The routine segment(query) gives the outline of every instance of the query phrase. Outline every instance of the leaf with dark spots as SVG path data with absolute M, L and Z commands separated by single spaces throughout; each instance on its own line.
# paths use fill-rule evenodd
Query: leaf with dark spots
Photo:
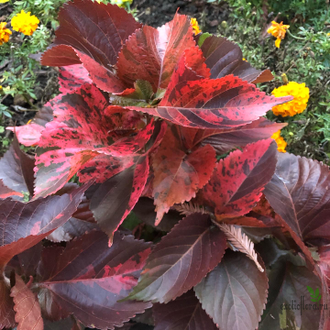
M 92 83 L 91 79 L 89 77 L 88 72 L 83 65 L 79 64 L 77 65 L 71 65 L 59 68 L 59 79 L 60 89 L 59 87 L 60 92 L 64 94 L 72 92 L 81 87 L 83 84 L 88 83 Z
M 37 112 L 36 116 L 32 119 L 31 123 L 29 123 L 23 126 L 6 127 L 6 129 L 13 131 L 17 137 L 18 141 L 22 144 L 26 146 L 31 146 L 35 145 L 39 142 L 41 135 L 44 130 L 47 123 L 53 120 L 53 105 L 63 96 L 59 95 L 53 99 L 48 102 Z
M 116 302 L 128 294 L 137 282 L 137 276 L 144 265 L 146 259 L 150 252 L 150 244 L 140 240 L 136 240 L 131 236 L 124 237 L 116 233 L 112 247 L 108 247 L 108 236 L 101 232 L 92 232 L 66 244 L 66 248 L 49 248 L 44 250 L 42 259 L 39 269 L 40 283 L 38 284 L 41 307 L 45 315 L 55 320 L 72 314 L 81 322 L 87 326 L 105 329 L 118 327 L 138 313 L 142 313 L 145 309 L 151 307 L 151 303 L 137 302 Z
M 106 68 L 116 63 L 118 53 L 128 36 L 141 26 L 134 18 L 123 9 L 115 5 L 99 3 L 99 4 L 91 1 L 75 0 L 75 1 L 66 3 L 60 11 L 59 16 L 60 27 L 56 31 L 55 45 L 44 53 L 41 60 L 42 65 L 53 66 L 63 66 L 80 63 L 79 59 L 75 53 L 75 49 L 87 55 Z
M 149 173 L 149 161 L 148 156 L 142 156 L 135 165 L 134 165 L 102 183 L 93 195 L 90 202 L 90 207 L 97 223 L 103 231 L 107 233 L 110 238 L 110 243 L 112 241 L 114 233 L 130 212 L 134 207 L 141 195 L 146 184 Z
M 269 96 L 257 89 L 254 85 L 240 79 L 232 75 L 230 75 L 217 79 L 205 79 L 194 81 L 189 81 L 182 85 L 172 86 L 173 90 L 167 89 L 166 95 L 157 108 L 147 108 L 131 106 L 129 108 L 162 118 L 178 125 L 193 128 L 216 129 L 230 129 L 248 124 L 262 116 L 274 106 L 292 100 L 292 96 L 277 98 L 273 96 Z
M 304 242 L 311 242 L 318 246 L 321 241 L 330 243 L 330 224 L 328 220 L 330 215 L 329 207 L 330 203 L 330 193 L 328 187 L 328 182 L 330 175 L 329 167 L 315 160 L 308 159 L 290 154 L 279 154 L 275 173 L 273 177 L 266 187 L 264 192 L 267 199 L 275 212 L 281 216 L 283 225 L 291 232 L 293 232 Z
M 30 156 L 20 149 L 19 145 L 16 136 L 10 148 L 0 160 L 0 179 L 4 184 L 4 185 L 13 190 L 20 193 L 28 193 L 33 197 L 34 167 L 34 157 Z
M 0 236 L 3 237 L 0 248 L 0 268 L 8 263 L 12 257 L 34 246 L 58 227 L 64 224 L 72 215 L 76 210 L 81 200 L 84 193 L 88 186 L 84 186 L 77 189 L 70 194 L 65 194 L 61 196 L 51 196 L 44 199 L 40 199 L 27 203 L 23 203 L 6 199 L 0 201 L 1 218 L 0 221 Z
M 166 303 L 176 298 L 189 290 L 203 279 L 207 273 L 211 271 L 221 260 L 226 248 L 226 237 L 217 227 L 213 227 L 209 216 L 196 213 L 180 221 L 167 236 L 163 237 L 160 243 L 156 245 L 149 257 L 145 267 L 137 285 L 127 299 L 135 299 L 139 300 Z
M 13 308 L 14 304 L 13 300 L 10 296 L 10 287 L 8 282 L 9 281 L 4 279 L 3 274 L 3 270 L 1 266 L 0 269 L 1 272 L 0 277 L 0 327 L 1 329 L 6 328 L 14 328 L 15 326 L 15 313 Z
M 271 139 L 259 141 L 253 144 L 246 146 L 243 151 L 237 150 L 228 155 L 225 159 L 220 160 L 210 180 L 201 192 L 199 197 L 200 201 L 213 208 L 217 218 L 219 221 L 226 218 L 234 218 L 244 215 L 250 211 L 260 199 L 265 185 L 267 184 L 272 177 L 275 170 L 277 150 L 276 143 Z
M 154 304 L 153 309 L 156 323 L 155 330 L 183 330 L 181 329 L 190 330 L 216 330 L 218 329 L 211 319 L 202 308 L 200 302 L 196 297 L 192 289 L 180 297 L 173 301 L 166 304 Z
M 191 199 L 196 196 L 197 191 L 203 187 L 207 183 L 210 178 L 216 163 L 215 152 L 213 148 L 208 145 L 198 149 L 188 154 L 180 148 L 180 143 L 172 133 L 169 127 L 165 136 L 157 151 L 152 158 L 152 166 L 154 171 L 153 188 L 153 194 L 157 215 L 155 225 L 159 224 L 164 214 L 168 212 L 169 208 L 175 204 L 180 204 Z
M 16 322 L 18 323 L 17 330 L 44 330 L 44 325 L 43 320 L 41 314 L 40 306 L 37 298 L 24 282 L 20 276 L 16 274 L 15 277 L 15 284 L 11 290 L 11 296 L 14 302 L 14 309 L 16 313 L 15 318 Z
M 222 330 L 249 330 L 256 329 L 267 300 L 268 286 L 268 280 L 265 272 L 260 272 L 254 262 L 241 253 L 237 252 L 227 251 L 220 264 L 203 279 L 195 288 L 195 292 L 197 297 L 201 303 L 202 307 L 218 326 Z M 275 327 L 269 329 L 277 329 Z
M 192 30 L 188 16 L 176 14 L 172 21 L 157 29 L 149 26 L 145 26 L 137 31 L 129 37 L 119 54 L 117 63 L 118 75 L 123 82 L 129 87 L 133 87 L 134 82 L 139 79 L 148 81 L 153 87 L 154 93 L 160 88 L 166 88 L 170 80 L 176 65 L 186 49 L 196 45 L 192 37 Z
M 318 288 L 322 290 L 322 284 L 319 278 L 312 272 L 303 266 L 295 264 L 287 259 L 282 257 L 272 266 L 269 275 L 270 290 L 267 305 L 258 329 L 262 330 L 279 329 L 281 325 L 287 325 L 294 324 L 296 328 L 303 330 L 307 330 L 319 327 L 322 323 L 322 313 L 328 313 L 325 309 L 309 307 L 309 304 L 315 304 L 310 299 L 310 294 L 307 288 L 307 285 L 315 290 Z M 321 304 L 328 304 L 328 299 L 327 294 L 322 295 L 322 299 Z M 293 304 L 300 304 L 300 308 L 291 308 L 288 306 Z M 284 308 L 287 313 L 282 313 Z M 321 326 L 320 329 L 326 329 Z
M 266 82 L 272 80 L 274 77 L 269 70 L 260 71 L 252 67 L 247 61 L 243 61 L 242 56 L 243 58 L 242 52 L 239 46 L 223 37 L 217 36 L 211 36 L 206 38 L 201 47 L 206 60 L 205 61 L 206 64 L 211 71 L 211 78 L 214 79 L 220 78 L 230 74 L 233 74 L 238 77 L 249 82 L 256 83 Z

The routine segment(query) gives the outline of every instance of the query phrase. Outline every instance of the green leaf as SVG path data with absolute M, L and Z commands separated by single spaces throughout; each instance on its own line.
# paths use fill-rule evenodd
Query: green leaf
M 308 286 L 307 287 L 308 292 L 309 291 L 311 295 L 314 295 L 314 292 L 312 288 Z

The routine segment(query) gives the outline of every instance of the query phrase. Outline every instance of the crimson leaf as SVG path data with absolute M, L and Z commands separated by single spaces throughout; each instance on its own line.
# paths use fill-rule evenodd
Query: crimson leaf
M 179 222 L 172 230 L 154 249 L 148 258 L 147 263 L 139 280 L 138 284 L 127 298 L 139 300 L 166 303 L 172 300 L 186 292 L 202 280 L 208 272 L 212 270 L 222 259 L 226 246 L 226 239 L 223 233 L 216 228 L 212 227 L 209 216 L 196 213 Z
M 185 49 L 195 46 L 195 43 L 192 37 L 192 30 L 188 16 L 176 14 L 172 21 L 157 29 L 149 26 L 145 26 L 137 31 L 129 37 L 126 43 L 119 54 L 117 65 L 118 71 L 118 75 L 127 86 L 132 87 L 135 81 L 139 79 L 148 81 L 152 84 L 154 92 L 161 88 L 166 88 L 171 78 L 173 72 L 179 60 L 183 54 Z
M 4 279 L 2 272 L 0 275 L 0 327 L 1 329 L 6 328 L 11 328 L 15 327 L 15 313 L 13 308 L 14 304 L 13 300 L 10 296 L 10 288 L 8 284 Z
M 175 300 L 166 304 L 154 304 L 153 309 L 156 323 L 155 330 L 183 330 L 181 329 L 190 330 L 216 330 L 218 329 L 211 319 L 202 308 L 200 303 L 196 297 L 193 290 L 191 290 L 186 293 Z
M 261 71 L 254 68 L 247 62 L 242 59 L 242 52 L 239 46 L 223 37 L 219 36 L 210 36 L 204 40 L 201 48 L 206 59 L 205 62 L 211 71 L 211 78 L 214 79 L 223 77 L 230 74 L 233 74 L 246 81 L 256 83 L 266 82 L 272 80 L 273 76 L 269 70 Z
M 214 321 L 221 330 L 247 330 L 256 329 L 267 299 L 268 281 L 266 274 L 259 271 L 253 262 L 241 253 L 228 251 L 219 265 L 202 280 L 195 288 L 195 292 L 203 307 L 207 314 L 211 316 Z
M 136 314 L 141 313 L 147 308 L 151 307 L 151 303 L 137 302 L 116 302 L 126 296 L 137 282 L 137 276 L 144 265 L 146 258 L 150 252 L 150 244 L 135 239 L 131 236 L 123 237 L 117 233 L 111 248 L 108 247 L 108 236 L 100 232 L 92 232 L 67 244 L 65 249 L 45 249 L 39 271 L 42 281 L 38 284 L 40 297 L 42 304 L 42 310 L 53 319 L 59 319 L 73 313 L 76 318 L 85 325 L 104 329 L 107 328 L 114 329 L 114 326 L 120 326 Z
M 165 95 L 157 108 L 147 108 L 131 106 L 129 108 L 160 117 L 178 125 L 195 128 L 218 128 L 225 129 L 242 126 L 248 124 L 262 116 L 274 106 L 291 100 L 292 96 L 277 98 L 269 96 L 258 90 L 255 86 L 232 75 L 229 75 L 218 79 L 204 79 L 193 81 L 184 81 L 175 85 L 170 83 Z
M 16 274 L 15 279 L 16 283 L 11 290 L 11 297 L 13 297 L 14 304 L 14 309 L 16 313 L 15 319 L 18 324 L 17 330 L 43 330 L 44 328 L 43 320 L 41 316 L 41 312 L 39 302 L 34 294 L 23 281 L 20 276 Z
M 243 151 L 237 150 L 228 155 L 225 159 L 220 160 L 210 180 L 200 193 L 200 200 L 214 209 L 218 220 L 240 216 L 244 215 L 249 212 L 260 199 L 265 185 L 271 179 L 275 169 L 277 149 L 276 144 L 272 139 L 258 141 L 258 142 L 246 146 Z

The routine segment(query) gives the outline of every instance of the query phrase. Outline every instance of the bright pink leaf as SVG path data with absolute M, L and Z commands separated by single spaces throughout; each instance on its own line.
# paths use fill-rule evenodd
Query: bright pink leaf
M 220 160 L 210 180 L 200 193 L 200 200 L 207 205 L 213 208 L 218 219 L 231 218 L 244 215 L 250 211 L 260 199 L 264 187 L 272 177 L 275 170 L 277 149 L 276 144 L 272 139 L 258 141 L 258 142 L 246 146 L 243 151 L 237 150 L 228 155 L 225 159 Z
M 172 21 L 157 29 L 147 26 L 140 29 L 130 36 L 119 54 L 117 65 L 118 71 L 118 75 L 123 82 L 129 87 L 133 87 L 134 82 L 139 79 L 147 81 L 151 83 L 155 92 L 160 88 L 166 88 L 171 78 L 173 72 L 179 60 L 186 49 L 196 45 L 192 37 L 192 30 L 188 16 L 176 14 Z

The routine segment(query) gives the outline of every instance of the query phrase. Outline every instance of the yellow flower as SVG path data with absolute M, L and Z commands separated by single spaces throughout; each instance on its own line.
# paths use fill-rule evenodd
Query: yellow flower
M 120 7 L 125 7 L 125 3 L 132 4 L 133 0 L 111 0 L 111 4 L 114 4 L 119 6 Z
M 13 33 L 8 29 L 6 27 L 7 23 L 5 22 L 0 22 L 0 45 L 4 44 L 2 43 L 6 43 L 9 41 L 10 35 Z
M 271 34 L 276 38 L 275 45 L 278 49 L 280 46 L 281 40 L 284 39 L 286 32 L 286 30 L 291 26 L 287 25 L 283 25 L 283 22 L 279 23 L 272 21 L 272 25 L 267 31 L 267 33 Z
M 289 83 L 273 90 L 272 93 L 275 97 L 278 97 L 290 95 L 294 97 L 292 101 L 282 104 L 273 107 L 272 110 L 275 115 L 281 115 L 282 117 L 293 116 L 297 114 L 301 113 L 306 109 L 309 96 L 309 88 L 305 86 L 305 83 L 300 84 L 296 82 L 289 82 Z
M 9 2 L 9 0 L 0 0 L 0 3 L 4 3 Z
M 278 148 L 277 148 L 279 152 L 286 152 L 285 147 L 286 149 L 287 143 L 280 134 L 281 134 L 281 132 L 280 130 L 276 132 L 270 137 L 272 138 L 276 141 Z
M 191 21 L 190 22 L 193 30 L 195 34 L 196 35 L 200 33 L 201 31 L 200 29 L 197 21 L 196 18 L 191 18 Z
M 12 28 L 16 31 L 21 32 L 25 35 L 27 35 L 31 36 L 37 28 L 40 21 L 39 20 L 36 16 L 32 15 L 33 16 L 29 15 L 32 14 L 30 12 L 26 13 L 22 9 L 21 12 L 12 18 L 11 22 Z

